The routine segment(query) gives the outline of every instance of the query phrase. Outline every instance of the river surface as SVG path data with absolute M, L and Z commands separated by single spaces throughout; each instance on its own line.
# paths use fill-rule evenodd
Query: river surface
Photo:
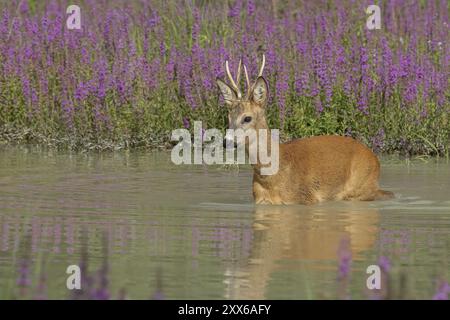
M 228 168 L 198 165 L 173 165 L 167 152 L 122 152 L 99 154 L 64 153 L 23 148 L 2 148 L 0 152 L 0 299 L 33 298 L 67 299 L 77 297 L 77 291 L 66 287 L 68 265 L 81 265 L 84 275 L 82 283 L 86 298 L 98 297 L 144 299 L 160 298 L 171 299 L 371 299 L 380 297 L 429 299 L 433 297 L 438 281 L 450 279 L 450 165 L 447 160 L 426 159 L 409 161 L 382 158 L 381 187 L 396 193 L 396 199 L 380 202 L 332 202 L 311 206 L 256 206 L 252 203 L 250 167 Z M 377 265 L 382 260 L 382 290 L 369 290 L 366 285 L 368 265 Z

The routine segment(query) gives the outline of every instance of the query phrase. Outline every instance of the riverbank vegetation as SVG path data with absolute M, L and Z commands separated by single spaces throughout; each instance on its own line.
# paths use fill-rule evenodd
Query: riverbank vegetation
M 226 129 L 226 114 L 215 83 L 216 77 L 224 77 L 224 62 L 228 59 L 234 71 L 241 57 L 253 76 L 264 52 L 267 61 L 264 75 L 269 82 L 271 98 L 267 112 L 271 127 L 281 129 L 283 140 L 314 135 L 327 134 L 349 135 L 361 140 L 377 152 L 432 155 L 448 155 L 450 146 L 449 99 L 449 9 L 447 1 L 381 1 L 381 30 L 367 30 L 366 4 L 362 2 L 338 1 L 256 1 L 252 0 L 218 1 L 108 1 L 80 0 L 81 30 L 69 30 L 66 25 L 66 1 L 46 1 L 24 0 L 4 3 L 0 15 L 0 144 L 22 144 L 35 143 L 53 147 L 77 150 L 103 150 L 169 147 L 172 129 L 191 128 L 194 121 L 200 120 L 209 128 Z

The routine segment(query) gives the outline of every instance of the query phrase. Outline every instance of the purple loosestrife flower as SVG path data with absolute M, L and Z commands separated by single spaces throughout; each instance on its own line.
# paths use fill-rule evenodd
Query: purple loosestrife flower
M 36 89 L 34 88 L 32 88 L 31 91 L 31 100 L 32 110 L 31 110 L 33 114 L 36 114 L 38 112 L 39 106 L 38 104 L 39 100 L 38 94 Z
M 82 232 L 81 250 L 80 254 L 81 258 L 79 264 L 81 275 L 81 290 L 72 290 L 71 298 L 76 300 L 81 299 L 88 299 L 90 295 L 92 288 L 93 281 L 92 277 L 88 274 L 89 258 L 89 253 L 87 247 L 87 236 L 88 234 L 87 229 L 82 229 L 81 232 Z
M 359 111 L 368 116 L 368 97 L 371 88 L 371 84 L 368 73 L 368 58 L 367 49 L 362 46 L 359 51 L 359 59 L 360 75 L 361 75 L 359 95 L 358 104 L 357 104 Z
M 30 271 L 30 261 L 26 258 L 22 258 L 19 263 L 18 276 L 16 283 L 19 287 L 24 288 L 31 286 L 32 280 L 31 282 Z
M 192 39 L 195 44 L 198 40 L 198 39 L 200 32 L 200 28 L 201 22 L 200 17 L 200 13 L 197 7 L 196 6 L 193 10 L 193 16 L 194 22 L 192 28 Z
M 351 245 L 350 241 L 351 241 L 349 236 L 346 236 L 341 239 L 338 250 L 337 255 L 338 253 L 338 274 L 337 278 L 338 282 L 338 294 L 341 299 L 349 299 L 348 292 L 348 286 L 350 279 L 351 266 L 352 260 Z
M 335 62 L 337 71 L 342 72 L 344 72 L 344 69 L 347 61 L 346 60 L 346 55 L 344 47 L 342 45 L 338 45 L 336 48 L 336 54 L 335 52 L 336 57 Z
M 159 48 L 160 50 L 160 56 L 162 60 L 165 56 L 167 51 L 166 46 L 163 40 L 162 41 L 161 39 Z M 134 46 L 133 47 L 134 49 Z
M 306 55 L 308 47 L 307 43 L 303 42 L 304 41 L 299 41 L 296 46 L 297 51 L 298 49 L 299 54 L 303 56 Z
M 64 96 L 67 96 L 67 93 L 63 93 L 63 96 L 61 103 L 62 115 L 62 117 L 68 128 L 71 130 L 74 128 L 74 124 L 73 120 L 74 116 L 74 107 L 72 101 Z
M 156 291 L 153 296 L 152 299 L 155 300 L 164 300 L 165 298 L 162 292 L 160 291 Z
M 180 83 L 186 100 L 191 107 L 192 109 L 196 109 L 198 105 L 195 98 L 194 94 L 194 90 L 193 83 L 191 75 L 193 74 L 193 69 L 192 58 L 190 57 L 185 57 L 183 62 L 180 63 L 182 67 L 180 71 L 180 77 L 182 78 L 181 83 Z
M 248 0 L 247 3 L 247 14 L 248 16 L 252 16 L 255 13 L 256 9 L 255 1 L 253 0 Z
M 17 266 L 17 275 L 16 284 L 19 289 L 19 296 L 22 298 L 28 298 L 27 295 L 32 284 L 32 267 L 31 253 L 33 249 L 33 233 L 35 229 L 32 227 L 32 232 L 25 235 L 23 247 L 24 251 L 20 254 Z
M 324 53 L 322 49 L 318 44 L 313 47 L 313 67 L 321 89 L 325 91 L 326 106 L 329 106 L 331 99 L 332 92 L 331 87 L 330 80 L 327 71 L 327 66 L 323 63 Z
M 266 64 L 265 71 L 266 77 L 269 77 L 274 71 L 274 67 L 275 69 L 277 59 L 277 55 L 273 46 L 270 46 L 267 52 L 266 53 Z
M 108 267 L 103 266 L 98 272 L 99 286 L 92 294 L 92 298 L 95 300 L 109 300 L 110 298 L 110 293 L 108 288 L 109 282 L 107 274 L 108 274 Z
M 183 117 L 183 124 L 184 128 L 189 129 L 190 125 L 190 123 L 189 119 L 185 117 L 184 119 Z
M 103 235 L 103 262 L 101 268 L 97 272 L 98 288 L 93 291 L 91 295 L 92 299 L 97 300 L 109 300 L 111 296 L 109 292 L 109 281 L 108 277 L 109 269 L 109 257 L 108 236 L 106 232 Z
M 318 114 L 321 114 L 323 111 L 324 110 L 322 102 L 320 96 L 317 95 L 314 100 L 315 102 L 315 109 Z
M 176 49 L 174 45 L 171 46 L 170 52 L 169 59 L 165 67 L 166 74 L 166 78 L 168 81 L 172 81 L 175 80 L 176 62 L 176 58 L 177 54 Z
M 61 25 L 63 20 L 60 14 L 57 14 L 54 19 L 53 21 L 49 22 L 49 27 L 47 28 L 46 39 L 49 44 L 53 42 L 53 41 L 57 39 L 58 35 L 61 35 L 61 28 L 57 27 Z
M 399 56 L 400 63 L 399 68 L 399 77 L 404 78 L 408 76 L 410 72 L 411 66 L 411 59 L 409 55 L 407 54 L 404 55 L 399 49 L 398 57 Z
M 405 92 L 404 90 L 404 95 L 405 101 L 410 104 L 416 100 L 417 94 L 418 92 L 417 83 L 415 79 L 411 79 L 408 83 Z
M 90 61 L 90 54 L 87 49 L 87 48 L 83 46 L 80 50 L 81 54 L 81 60 L 83 64 L 88 65 L 89 65 Z
M 344 135 L 349 137 L 353 137 L 353 132 L 351 127 L 347 127 L 345 130 L 345 131 Z
M 433 297 L 433 300 L 448 300 L 448 297 L 450 293 L 450 286 L 448 282 L 443 280 L 442 280 L 438 282 L 438 287 L 437 291 Z
M 348 278 L 351 270 L 352 256 L 350 244 L 350 240 L 347 236 L 341 240 L 341 242 L 338 251 L 339 268 L 338 269 L 338 279 L 342 280 Z
M 149 29 L 153 29 L 157 27 L 160 24 L 161 20 L 160 16 L 159 16 L 158 12 L 155 11 L 152 15 L 150 19 L 148 21 L 148 27 Z
M 97 69 L 97 80 L 98 84 L 97 93 L 98 99 L 99 97 L 102 101 L 106 96 L 106 92 L 108 88 L 107 78 L 108 74 L 108 67 L 107 62 L 104 58 L 100 58 L 96 63 L 95 66 L 96 71 Z
M 14 48 L 7 48 L 4 57 L 4 61 L 2 67 L 2 71 L 7 74 L 11 74 L 13 76 L 17 76 L 19 72 L 18 71 L 17 64 L 14 63 L 15 57 L 15 52 Z
M 42 95 L 46 96 L 48 93 L 48 77 L 47 73 L 44 70 L 40 70 L 39 77 L 40 91 Z
M 29 11 L 29 8 L 28 1 L 20 1 L 19 6 L 19 11 L 21 15 L 26 16 Z
M 47 15 L 48 14 L 44 14 L 41 19 L 41 22 L 42 32 L 46 33 L 49 26 L 49 19 Z
M 321 30 L 320 31 L 321 34 L 327 34 L 327 18 L 325 14 L 322 14 L 317 17 L 316 21 L 319 20 L 319 25 Z
M 285 63 L 284 59 L 280 58 L 280 60 L 278 64 L 280 69 L 278 75 L 276 85 L 276 95 L 280 110 L 279 109 L 279 114 L 281 122 L 282 124 L 284 121 L 285 115 L 286 101 L 286 97 L 289 86 L 288 82 L 289 78 L 288 72 L 286 69 Z
M 5 35 L 7 35 L 9 32 L 9 26 L 10 18 L 9 13 L 6 8 L 3 11 L 2 15 L 2 19 L 0 22 L 0 34 Z
M 309 85 L 309 76 L 308 72 L 304 71 L 303 71 L 300 76 L 300 77 L 296 79 L 295 84 L 295 86 L 297 94 L 301 95 L 306 96 L 308 95 Z
M 27 45 L 25 48 L 24 53 L 24 57 L 27 58 L 25 59 L 29 61 L 31 60 L 33 56 L 33 52 L 32 45 Z
M 381 79 L 380 84 L 380 91 L 385 91 L 389 97 L 390 90 L 389 85 L 390 85 L 389 80 L 390 69 L 393 63 L 392 58 L 392 52 L 385 37 L 381 41 L 381 48 L 382 52 L 381 57 L 381 61 L 378 62 L 378 66 L 377 70 L 378 76 Z
M 156 86 L 156 82 L 154 76 L 153 77 L 152 63 L 148 61 L 144 58 L 142 57 L 138 59 L 138 64 L 140 67 L 140 77 L 144 83 L 146 87 L 150 89 L 151 90 L 155 88 Z M 114 84 L 114 80 L 113 83 L 113 87 L 115 87 Z
M 360 94 L 359 97 L 357 104 L 358 110 L 365 115 L 367 115 L 369 114 L 368 109 L 368 100 L 366 92 L 363 89 Z
M 359 56 L 360 54 L 359 66 L 360 64 L 361 80 L 362 84 L 370 93 L 371 87 L 371 80 L 368 73 L 369 67 L 368 61 L 369 59 L 366 47 L 362 47 L 361 46 Z
M 380 152 L 384 146 L 385 138 L 385 132 L 383 128 L 380 128 L 378 132 L 372 139 L 372 148 L 373 148 L 375 152 Z
M 27 102 L 29 103 L 31 100 L 31 88 L 30 79 L 26 76 L 25 75 L 22 79 L 22 91 L 24 95 Z
M 313 82 L 311 86 L 310 96 L 312 97 L 316 97 L 320 98 L 319 94 L 320 92 L 320 91 L 318 87 L 316 82 Z
M 77 84 L 74 95 L 74 98 L 77 100 L 81 102 L 82 101 L 84 101 L 89 94 L 89 86 L 85 83 L 81 81 Z
M 275 9 L 270 1 L 234 0 L 225 4 L 225 16 L 222 6 L 207 6 L 191 1 L 189 7 L 160 8 L 165 12 L 159 12 L 151 1 L 141 1 L 132 6 L 121 0 L 114 6 L 107 6 L 105 2 L 86 0 L 92 10 L 83 20 L 83 31 L 69 30 L 65 27 L 65 7 L 57 0 L 48 1 L 45 6 L 29 7 L 30 1 L 16 1 L 0 11 L 0 34 L 8 35 L 0 38 L 0 70 L 3 75 L 2 88 L 17 88 L 21 107 L 27 113 L 16 122 L 39 128 L 34 122 L 42 118 L 47 125 L 58 124 L 62 130 L 89 136 L 82 121 L 74 121 L 82 114 L 95 119 L 94 124 L 103 130 L 105 121 L 111 128 L 116 126 L 128 131 L 130 123 L 122 118 L 123 113 L 116 113 L 118 108 L 139 101 L 158 99 L 163 103 L 177 99 L 195 108 L 216 103 L 215 76 L 224 77 L 224 59 L 235 63 L 242 57 L 252 76 L 256 75 L 261 53 L 266 54 L 266 69 L 264 75 L 273 89 L 270 99 L 280 107 L 280 118 L 288 117 L 286 100 L 296 94 L 308 100 L 307 108 L 315 108 L 319 113 L 332 104 L 334 98 L 341 98 L 351 113 L 355 111 L 368 114 L 372 105 L 391 116 L 398 109 L 390 107 L 398 104 L 405 108 L 404 112 L 420 112 L 420 117 L 435 116 L 434 112 L 446 112 L 450 47 L 447 42 L 449 20 L 446 0 L 423 7 L 416 2 L 405 8 L 402 16 L 401 1 L 389 1 L 383 9 L 383 26 L 389 33 L 365 32 L 355 35 L 353 23 L 365 5 L 359 4 L 352 10 L 353 5 L 341 0 L 336 8 L 313 2 L 304 2 L 301 10 L 292 15 L 296 3 L 288 2 Z M 374 137 L 368 137 L 364 130 L 358 132 L 378 146 L 382 137 L 380 124 L 374 123 Z M 173 34 L 172 22 L 178 27 L 189 27 L 189 32 Z M 60 112 L 53 112 L 54 101 Z M 20 16 L 15 17 L 18 4 Z M 166 39 L 177 39 L 172 44 Z M 110 135 L 120 134 L 120 129 Z M 208 37 L 202 38 L 203 30 Z
M 387 273 L 390 272 L 390 271 L 392 267 L 391 262 L 388 257 L 384 256 L 381 256 L 378 260 L 378 264 L 380 268 L 380 269 Z
M 235 4 L 229 9 L 228 16 L 230 18 L 235 18 L 239 16 L 241 11 L 242 3 L 242 1 L 241 0 L 237 0 L 233 3 Z
M 199 85 L 203 84 L 207 90 L 210 90 L 212 87 L 211 83 L 208 80 L 208 76 L 204 76 L 200 70 L 208 70 L 208 66 L 206 65 L 205 60 L 204 52 L 199 45 L 197 41 L 192 48 L 192 55 L 191 55 L 193 63 L 192 77 L 191 88 L 192 86 L 194 93 Z
M 301 54 L 305 54 L 306 53 L 307 43 L 303 37 L 303 35 L 305 31 L 305 23 L 302 17 L 299 17 L 296 22 L 295 29 L 297 40 L 296 48 Z

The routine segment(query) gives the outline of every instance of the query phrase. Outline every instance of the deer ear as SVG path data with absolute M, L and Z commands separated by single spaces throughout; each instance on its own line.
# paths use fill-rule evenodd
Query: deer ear
M 220 79 L 216 79 L 217 84 L 220 90 L 225 102 L 227 105 L 231 105 L 237 98 L 237 96 L 233 89 Z
M 259 76 L 261 77 L 258 77 L 253 87 L 252 93 L 251 94 L 252 100 L 258 104 L 262 107 L 264 106 L 267 101 L 268 93 L 268 86 L 267 81 L 263 78 L 265 77 Z

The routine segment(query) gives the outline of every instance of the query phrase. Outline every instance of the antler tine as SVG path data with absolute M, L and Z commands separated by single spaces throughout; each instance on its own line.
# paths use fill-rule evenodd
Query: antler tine
M 244 71 L 246 79 L 247 86 L 247 90 L 250 90 L 251 85 L 247 70 L 246 66 L 244 64 L 243 68 L 244 66 Z
M 262 62 L 259 72 L 258 77 L 262 76 L 265 65 L 265 55 L 263 54 L 262 58 Z
M 236 84 L 231 75 L 231 72 L 230 72 L 228 60 L 227 60 L 225 64 L 226 68 L 226 72 L 233 88 L 234 88 L 238 96 L 238 98 L 241 98 L 241 93 L 238 86 Z
M 237 76 L 236 83 L 239 88 L 240 83 L 241 71 L 242 59 L 240 59 L 237 72 Z
M 234 89 L 236 89 L 236 85 L 231 75 L 230 69 L 229 68 L 229 64 L 228 59 L 225 63 L 226 71 L 228 77 Z

